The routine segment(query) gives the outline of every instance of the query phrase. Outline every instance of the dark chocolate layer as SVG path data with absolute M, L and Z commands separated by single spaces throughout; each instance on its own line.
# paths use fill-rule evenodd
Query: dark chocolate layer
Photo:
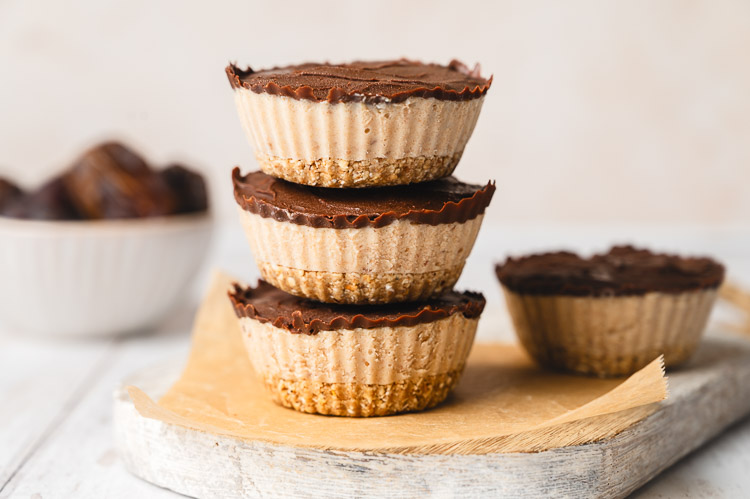
M 447 66 L 428 64 L 402 59 L 390 61 L 358 61 L 346 64 L 308 63 L 258 71 L 249 68 L 242 70 L 232 64 L 225 69 L 232 88 L 247 88 L 256 93 L 265 93 L 315 101 L 326 101 L 330 103 L 355 101 L 371 103 L 390 102 L 401 102 L 410 97 L 433 98 L 444 100 L 469 100 L 481 97 L 488 91 L 492 81 L 481 77 L 478 64 L 473 70 L 455 59 Z
M 723 265 L 709 258 L 689 258 L 673 255 L 653 253 L 644 249 L 637 249 L 631 246 L 615 246 L 607 254 L 598 254 L 586 259 L 569 252 L 559 252 L 539 254 L 514 259 L 509 257 L 504 264 L 496 265 L 496 273 L 502 284 L 510 290 L 521 294 L 538 295 L 595 296 L 617 296 L 642 295 L 651 292 L 659 292 L 672 294 L 703 289 L 716 288 L 722 283 L 725 271 Z
M 437 298 L 416 303 L 405 303 L 382 305 L 342 305 L 321 303 L 292 295 L 280 290 L 261 280 L 255 288 L 249 287 L 243 288 L 236 284 L 229 295 L 238 318 L 246 317 L 281 328 L 293 333 L 314 334 L 326 330 L 409 326 L 436 321 L 460 313 L 469 318 L 479 318 L 485 305 L 485 300 L 482 293 L 449 291 Z
M 368 188 L 346 189 L 313 187 L 284 181 L 258 171 L 241 176 L 237 166 L 232 173 L 235 199 L 243 209 L 267 218 L 320 228 L 338 228 L 383 227 L 403 218 L 419 224 L 435 225 L 458 222 L 462 223 L 475 218 L 486 210 L 495 191 L 495 185 L 491 182 L 484 186 L 463 183 L 452 177 L 410 185 Z

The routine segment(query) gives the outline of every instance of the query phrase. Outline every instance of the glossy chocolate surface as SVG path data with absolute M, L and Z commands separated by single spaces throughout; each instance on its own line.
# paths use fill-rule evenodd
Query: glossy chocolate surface
M 447 66 L 428 64 L 403 59 L 387 61 L 358 61 L 346 64 L 308 63 L 257 71 L 248 68 L 243 70 L 232 64 L 225 69 L 232 88 L 247 88 L 256 93 L 265 93 L 321 102 L 364 102 L 368 103 L 401 102 L 411 97 L 432 98 L 443 100 L 471 100 L 483 96 L 489 88 L 492 80 L 481 77 L 478 66 L 471 70 L 461 62 L 454 60 Z
M 610 296 L 642 295 L 650 292 L 677 293 L 718 287 L 722 283 L 725 271 L 723 265 L 710 258 L 692 258 L 657 253 L 628 246 L 616 246 L 606 253 L 584 258 L 569 252 L 554 252 L 509 259 L 496 267 L 497 276 L 505 287 L 516 293 L 535 295 Z
M 495 191 L 494 182 L 483 186 L 463 183 L 452 177 L 416 184 L 384 187 L 349 189 L 322 188 L 291 183 L 257 171 L 244 176 L 240 175 L 239 168 L 235 168 L 232 173 L 236 201 L 245 210 L 265 217 L 296 224 L 322 228 L 338 228 L 382 227 L 402 219 L 409 220 L 414 223 L 434 225 L 465 222 L 483 214 Z
M 469 318 L 478 318 L 483 310 L 486 301 L 481 293 L 449 291 L 437 298 L 415 303 L 403 303 L 383 305 L 342 305 L 321 303 L 292 295 L 280 290 L 261 280 L 256 287 L 243 288 L 237 284 L 229 294 L 237 316 L 254 319 L 294 333 L 313 334 L 326 330 L 409 326 L 436 321 L 460 313 Z

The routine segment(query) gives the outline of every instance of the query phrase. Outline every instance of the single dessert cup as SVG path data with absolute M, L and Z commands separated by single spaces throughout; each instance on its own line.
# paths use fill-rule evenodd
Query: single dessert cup
M 261 172 L 254 172 L 242 177 L 236 167 L 233 172 L 234 192 L 243 225 L 257 264 L 265 280 L 288 293 L 324 302 L 354 304 L 378 304 L 426 299 L 451 289 L 458 279 L 476 238 L 485 210 L 495 190 L 493 183 L 482 186 L 466 184 L 450 178 L 415 185 L 365 189 L 329 189 L 308 187 L 276 179 Z
M 585 259 L 568 252 L 537 254 L 516 259 L 510 258 L 496 269 L 519 340 L 532 357 L 543 366 L 599 376 L 621 376 L 631 374 L 663 354 L 666 367 L 673 367 L 685 362 L 695 351 L 700 341 L 724 275 L 724 266 L 708 258 L 685 258 L 622 246 L 612 248 L 609 252 Z
M 381 416 L 430 408 L 443 401 L 459 379 L 473 342 L 478 320 L 486 301 L 481 294 L 448 292 L 438 298 L 419 304 L 401 304 L 382 306 L 346 306 L 325 304 L 292 296 L 260 280 L 256 288 L 235 287 L 230 296 L 241 326 L 244 342 L 252 364 L 276 403 L 303 412 L 352 417 Z
M 228 65 L 226 72 L 234 92 L 240 118 L 262 170 L 271 175 L 296 183 L 324 187 L 363 187 L 405 184 L 432 180 L 450 175 L 456 167 L 477 121 L 483 100 L 492 82 L 480 76 L 478 67 L 472 70 L 456 60 L 445 66 L 402 60 L 380 62 L 357 62 L 337 65 L 312 63 L 260 71 Z

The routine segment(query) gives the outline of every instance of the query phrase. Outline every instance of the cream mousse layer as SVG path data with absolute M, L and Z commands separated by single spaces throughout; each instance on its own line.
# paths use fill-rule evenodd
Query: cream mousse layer
M 483 219 L 483 214 L 463 223 L 451 223 L 436 225 L 419 224 L 406 220 L 398 220 L 382 227 L 368 227 L 340 229 L 313 227 L 274 220 L 240 209 L 239 214 L 250 245 L 257 261 L 310 271 L 374 273 L 424 273 L 463 265 L 475 241 Z
M 246 317 L 240 319 L 244 340 L 251 362 L 258 373 L 287 380 L 304 380 L 327 383 L 355 383 L 369 385 L 384 385 L 462 370 L 474 340 L 478 319 L 469 319 L 459 313 L 436 321 L 408 326 L 340 329 L 309 334 L 294 334 L 281 328 Z
M 422 299 L 439 294 L 454 285 L 474 244 L 483 219 L 483 214 L 463 223 L 450 223 L 437 225 L 417 224 L 407 220 L 399 220 L 382 227 L 368 227 L 341 229 L 313 227 L 278 221 L 240 209 L 240 218 L 252 251 L 264 279 L 287 292 L 327 302 L 350 303 L 381 303 Z
M 543 365 L 599 376 L 618 376 L 631 374 L 663 354 L 666 367 L 673 367 L 685 362 L 695 351 L 700 342 L 717 295 L 717 289 L 710 289 L 672 294 L 656 292 L 638 296 L 588 297 L 522 295 L 504 288 L 506 301 L 518 338 L 531 356 Z
M 411 97 L 401 102 L 333 102 L 298 99 L 281 95 L 254 92 L 246 88 L 235 88 L 235 99 L 242 125 L 254 150 L 261 169 L 268 174 L 297 183 L 325 187 L 361 187 L 421 182 L 450 175 L 455 168 L 473 131 L 484 100 L 483 96 L 471 100 L 455 101 L 432 98 Z

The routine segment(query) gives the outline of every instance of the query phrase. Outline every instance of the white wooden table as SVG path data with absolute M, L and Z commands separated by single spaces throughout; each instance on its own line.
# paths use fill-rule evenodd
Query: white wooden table
M 174 493 L 155 487 L 127 474 L 113 448 L 111 421 L 112 392 L 118 381 L 138 369 L 186 355 L 189 345 L 190 322 L 202 286 L 207 282 L 208 272 L 205 268 L 198 277 L 190 302 L 155 330 L 140 335 L 95 341 L 31 338 L 0 328 L 0 497 L 39 498 L 86 498 L 179 497 Z M 681 249 L 686 252 L 711 252 L 727 262 L 736 279 L 750 286 L 750 254 L 744 254 L 750 244 L 748 231 L 638 229 L 623 227 L 582 228 L 547 228 L 491 227 L 486 224 L 460 283 L 461 287 L 481 289 L 488 298 L 487 312 L 481 323 L 479 338 L 512 340 L 491 265 L 507 252 L 561 246 L 577 249 L 603 248 L 608 242 L 630 240 L 651 243 L 660 248 Z M 668 497 L 750 497 L 750 420 L 745 420 L 676 465 L 635 494 L 645 498 Z M 241 234 L 232 222 L 219 230 L 210 265 L 220 267 L 246 279 L 254 278 L 255 271 Z

